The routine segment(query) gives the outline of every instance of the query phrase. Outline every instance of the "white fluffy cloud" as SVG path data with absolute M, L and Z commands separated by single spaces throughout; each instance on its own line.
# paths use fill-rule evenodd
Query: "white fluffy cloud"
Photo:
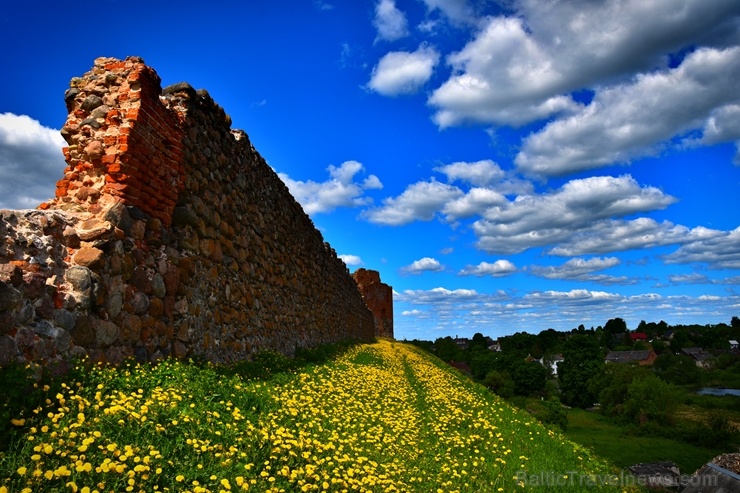
M 614 267 L 620 264 L 620 260 L 615 257 L 595 257 L 590 259 L 578 258 L 571 259 L 559 266 L 533 266 L 528 270 L 534 275 L 548 279 L 555 279 L 591 282 L 604 285 L 627 284 L 633 284 L 637 283 L 637 279 L 631 279 L 624 276 L 611 276 L 603 274 L 594 274 L 594 273 Z
M 422 44 L 415 52 L 398 51 L 389 53 L 382 57 L 378 63 L 373 69 L 368 87 L 372 90 L 386 96 L 392 96 L 415 93 L 431 78 L 433 71 L 439 60 L 439 54 L 433 47 Z
M 477 186 L 486 186 L 496 181 L 498 181 L 505 177 L 505 172 L 496 163 L 491 160 L 483 160 L 475 162 L 458 162 L 434 168 L 434 170 L 442 173 L 447 176 L 449 182 L 461 180 Z
M 420 182 L 410 185 L 400 196 L 384 199 L 381 207 L 365 210 L 362 216 L 373 223 L 395 226 L 407 224 L 418 220 L 427 221 L 434 219 L 435 215 L 450 201 L 462 196 L 463 192 L 459 188 L 432 180 L 428 182 Z
M 679 67 L 638 77 L 634 82 L 614 86 L 597 92 L 592 102 L 576 114 L 550 123 L 541 131 L 525 139 L 520 153 L 516 158 L 517 165 L 522 172 L 545 175 L 562 175 L 615 163 L 626 163 L 635 158 L 655 153 L 660 144 L 688 131 L 705 128 L 705 136 L 697 143 L 712 143 L 737 140 L 740 136 L 737 124 L 740 117 L 736 102 L 740 99 L 740 89 L 737 83 L 740 78 L 740 47 L 722 50 L 701 49 L 689 54 Z
M 585 88 L 596 88 L 639 72 L 648 72 L 666 64 L 666 55 L 701 43 L 712 46 L 722 46 L 731 41 L 737 41 L 736 25 L 740 7 L 735 0 L 708 2 L 701 0 L 684 0 L 678 9 L 674 0 L 659 0 L 651 2 L 608 0 L 597 2 L 544 2 L 540 0 L 518 0 L 513 3 L 514 15 L 489 17 L 476 37 L 459 52 L 449 56 L 446 62 L 454 68 L 451 78 L 433 93 L 428 102 L 437 108 L 435 120 L 442 128 L 467 121 L 505 125 L 518 125 L 578 110 L 579 104 L 571 98 L 571 92 Z
M 668 221 L 659 222 L 650 218 L 639 218 L 632 220 L 609 220 L 599 221 L 578 231 L 574 231 L 557 245 L 550 249 L 548 253 L 561 256 L 569 256 L 591 254 L 600 254 L 620 251 L 635 250 L 670 245 L 690 244 L 704 239 L 713 237 L 723 233 L 702 227 L 690 228 L 680 225 L 675 225 Z
M 452 22 L 457 24 L 466 23 L 470 23 L 475 21 L 474 10 L 467 0 L 423 0 L 424 3 L 429 11 L 438 10 Z
M 356 255 L 346 254 L 342 254 L 337 256 L 348 266 L 355 266 L 362 265 L 363 263 L 360 257 Z
M 481 277 L 484 276 L 500 277 L 512 274 L 517 271 L 516 266 L 508 260 L 500 259 L 492 263 L 486 262 L 482 262 L 475 266 L 470 265 L 466 267 L 459 272 L 459 275 L 464 276 L 472 275 Z
M 501 206 L 507 203 L 506 197 L 497 191 L 489 189 L 476 187 L 470 190 L 462 196 L 445 204 L 442 212 L 445 216 L 446 220 L 451 221 L 472 217 L 480 214 L 489 208 L 495 206 Z
M 452 290 L 443 287 L 439 287 L 428 290 L 405 290 L 393 299 L 416 304 L 439 303 L 448 303 L 453 302 L 478 300 L 487 298 L 487 295 L 480 295 L 475 289 L 456 289 Z
M 630 328 L 636 328 L 640 320 L 666 320 L 669 324 L 718 322 L 727 320 L 718 319 L 717 313 L 732 313 L 734 307 L 740 306 L 740 296 L 730 295 L 662 296 L 653 292 L 632 296 L 606 291 L 579 289 L 567 291 L 533 291 L 522 293 L 499 291 L 491 293 L 481 293 L 471 289 L 450 289 L 440 287 L 428 290 L 405 290 L 393 299 L 411 315 L 422 308 L 426 318 L 397 322 L 396 333 L 414 333 L 419 325 L 432 324 L 431 330 L 439 330 L 442 335 L 456 334 L 459 328 L 456 321 L 463 320 L 465 333 L 481 332 L 492 336 L 507 334 L 517 331 L 537 331 L 550 327 L 560 330 L 571 330 L 581 324 L 596 327 L 617 316 L 624 318 Z
M 397 8 L 394 0 L 379 0 L 375 8 L 375 13 L 374 24 L 378 32 L 376 40 L 381 40 L 392 41 L 400 39 L 408 35 L 407 21 L 404 13 Z
M 443 271 L 445 267 L 437 260 L 433 258 L 427 257 L 423 258 L 415 261 L 411 264 L 402 268 L 402 272 L 413 274 L 420 274 L 424 272 L 439 272 Z
M 679 248 L 676 252 L 666 256 L 666 262 L 677 264 L 688 264 L 692 263 L 707 264 L 710 268 L 719 269 L 740 269 L 740 227 L 728 232 L 722 232 L 711 230 L 706 230 L 705 234 L 700 238 Z
M 310 215 L 318 213 L 329 212 L 339 207 L 355 207 L 369 204 L 372 200 L 363 196 L 365 190 L 382 188 L 382 182 L 374 175 L 370 175 L 362 182 L 355 182 L 355 176 L 365 169 L 358 161 L 347 161 L 338 167 L 332 165 L 327 168 L 331 178 L 325 182 L 303 181 L 292 180 L 287 174 L 277 173 L 296 200 L 301 204 L 305 212 Z
M 488 252 L 509 254 L 518 253 L 532 247 L 569 243 L 575 236 L 595 232 L 595 228 L 608 223 L 613 218 L 663 209 L 677 200 L 654 187 L 642 187 L 629 175 L 618 177 L 603 176 L 572 180 L 556 191 L 540 195 L 520 196 L 502 206 L 489 207 L 483 214 L 482 218 L 474 222 L 473 229 L 479 239 L 478 247 Z M 624 245 L 612 242 L 610 251 L 623 250 Z M 628 224 L 635 223 L 640 219 L 629 221 Z M 553 249 L 552 253 L 564 255 Z
M 65 167 L 65 161 L 61 150 L 66 144 L 58 131 L 43 126 L 37 121 L 27 116 L 3 112 L 0 116 L 0 208 L 17 209 L 34 208 L 44 201 L 54 197 L 55 182 L 62 178 Z

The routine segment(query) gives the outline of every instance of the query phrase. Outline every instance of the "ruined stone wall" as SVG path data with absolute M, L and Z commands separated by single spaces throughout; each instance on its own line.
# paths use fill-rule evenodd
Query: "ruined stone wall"
M 12 360 L 62 360 L 78 354 L 115 363 L 132 356 L 141 361 L 171 356 L 201 355 L 216 363 L 248 358 L 258 350 L 268 349 L 290 354 L 297 348 L 347 340 L 370 340 L 375 334 L 373 318 L 349 272 L 272 169 L 253 148 L 245 132 L 230 129 L 230 119 L 205 91 L 197 91 L 183 83 L 161 89 L 159 76 L 138 57 L 124 60 L 98 58 L 93 69 L 82 77 L 73 79 L 64 97 L 70 114 L 61 133 L 69 145 L 64 151 L 67 167 L 53 198 L 35 210 L 0 212 L 0 365 Z
M 352 275 L 359 287 L 366 304 L 373 314 L 376 336 L 394 338 L 393 302 L 393 289 L 388 285 L 381 282 L 379 272 L 377 271 L 360 268 Z

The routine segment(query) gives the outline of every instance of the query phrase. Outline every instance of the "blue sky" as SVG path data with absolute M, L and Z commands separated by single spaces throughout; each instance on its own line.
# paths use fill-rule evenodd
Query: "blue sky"
M 740 312 L 740 8 L 738 0 L 501 0 L 305 0 L 182 2 L 84 0 L 70 4 L 49 1 L 13 2 L 0 11 L 0 191 L 0 208 L 27 208 L 51 197 L 64 168 L 59 131 L 66 117 L 63 94 L 71 78 L 89 70 L 97 56 L 140 56 L 158 72 L 165 86 L 182 80 L 209 91 L 286 183 L 322 233 L 350 267 L 375 269 L 394 288 L 396 337 L 430 339 L 481 332 L 494 337 L 515 332 L 603 325 L 609 318 L 622 317 L 632 329 L 642 320 L 675 324 L 728 322 Z

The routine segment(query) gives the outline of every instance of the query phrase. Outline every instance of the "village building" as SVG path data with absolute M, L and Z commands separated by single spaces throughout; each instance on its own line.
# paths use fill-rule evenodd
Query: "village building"
M 682 352 L 693 359 L 698 367 L 704 368 L 708 366 L 708 361 L 715 356 L 699 347 L 683 348 Z
M 647 366 L 652 365 L 658 355 L 652 350 L 639 350 L 637 351 L 610 351 L 605 358 L 605 362 L 609 363 L 628 364 L 637 364 L 641 366 Z

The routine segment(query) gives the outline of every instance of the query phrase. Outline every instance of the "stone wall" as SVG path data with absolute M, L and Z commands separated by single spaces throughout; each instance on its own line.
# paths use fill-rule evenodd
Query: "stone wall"
M 352 275 L 359 287 L 366 304 L 373 314 L 376 336 L 394 338 L 393 301 L 393 291 L 390 286 L 381 282 L 379 272 L 360 268 Z
M 375 334 L 373 318 L 349 272 L 272 169 L 255 150 L 244 132 L 230 129 L 231 120 L 207 93 L 183 83 L 161 89 L 159 76 L 138 57 L 122 60 L 99 58 L 90 72 L 72 80 L 64 98 L 70 113 L 61 133 L 69 145 L 64 150 L 67 167 L 57 186 L 55 198 L 40 205 L 38 210 L 0 211 L 0 329 L 0 365 L 13 360 L 50 361 L 88 355 L 95 360 L 117 363 L 129 356 L 141 361 L 198 355 L 219 363 L 248 358 L 258 350 L 269 349 L 291 355 L 295 349 L 346 340 L 370 340 Z

